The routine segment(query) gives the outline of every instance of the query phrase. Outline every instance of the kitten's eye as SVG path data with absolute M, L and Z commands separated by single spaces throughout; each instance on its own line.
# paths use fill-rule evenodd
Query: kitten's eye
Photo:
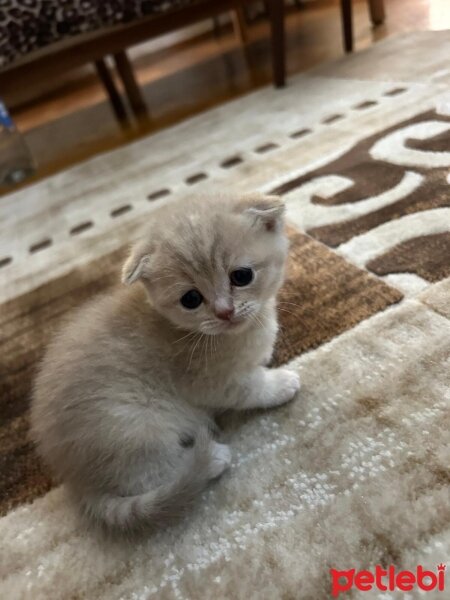
M 230 280 L 233 286 L 242 287 L 250 284 L 253 279 L 254 275 L 253 270 L 247 267 L 243 267 L 235 270 L 230 273 Z
M 198 308 L 203 301 L 203 297 L 198 290 L 192 289 L 184 294 L 181 298 L 180 301 L 183 306 L 188 309 L 194 309 Z

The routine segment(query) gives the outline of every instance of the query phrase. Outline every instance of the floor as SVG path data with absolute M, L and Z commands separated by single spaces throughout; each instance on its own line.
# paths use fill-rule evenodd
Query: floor
M 267 84 L 271 77 L 269 45 L 267 25 L 264 21 L 256 21 L 249 29 L 250 42 L 244 52 L 231 27 L 223 25 L 219 35 L 209 32 L 200 34 L 193 39 L 178 41 L 168 47 L 164 43 L 143 45 L 131 51 L 138 79 L 142 86 L 150 109 L 151 121 L 130 131 L 122 131 L 116 123 L 102 89 L 90 67 L 69 74 L 56 84 L 43 83 L 42 88 L 31 98 L 26 87 L 14 91 L 7 100 L 19 129 L 25 133 L 27 141 L 38 161 L 37 177 L 41 178 L 89 157 L 180 121 L 188 117 Z M 288 10 L 287 21 L 287 61 L 289 74 L 306 70 L 326 61 L 333 61 L 343 54 L 338 0 L 316 0 Z M 354 0 L 355 49 L 360 50 L 385 37 L 414 30 L 450 28 L 450 11 L 446 0 L 386 0 L 387 22 L 373 30 L 369 19 L 366 2 Z

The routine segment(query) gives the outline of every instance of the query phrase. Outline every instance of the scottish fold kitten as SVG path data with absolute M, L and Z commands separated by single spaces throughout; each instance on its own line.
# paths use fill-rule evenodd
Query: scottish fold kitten
M 300 387 L 298 375 L 285 368 L 267 369 L 277 332 L 276 295 L 282 282 L 288 244 L 284 230 L 282 201 L 276 197 L 251 196 L 240 198 L 215 197 L 168 203 L 151 212 L 146 233 L 132 251 L 123 268 L 123 286 L 97 298 L 78 310 L 51 342 L 37 377 L 31 411 L 32 431 L 41 455 L 74 495 L 86 517 L 110 530 L 132 531 L 181 513 L 208 481 L 221 475 L 230 464 L 230 447 L 215 441 L 214 413 L 228 409 L 270 408 L 291 400 Z

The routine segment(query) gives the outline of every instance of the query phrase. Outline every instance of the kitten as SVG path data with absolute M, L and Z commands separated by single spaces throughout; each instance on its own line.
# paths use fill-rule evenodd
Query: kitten
M 135 246 L 123 269 L 123 287 L 95 299 L 80 309 L 51 342 L 36 380 L 31 414 L 32 432 L 41 455 L 74 495 L 86 517 L 110 530 L 132 531 L 146 524 L 157 524 L 181 512 L 208 481 L 217 477 L 230 465 L 230 447 L 215 441 L 213 414 L 226 409 L 269 408 L 291 400 L 300 387 L 298 375 L 286 368 L 268 369 L 277 331 L 275 298 L 282 282 L 288 246 L 283 220 L 284 204 L 276 197 L 250 196 L 241 198 L 220 197 L 171 202 L 153 210 L 144 239 Z

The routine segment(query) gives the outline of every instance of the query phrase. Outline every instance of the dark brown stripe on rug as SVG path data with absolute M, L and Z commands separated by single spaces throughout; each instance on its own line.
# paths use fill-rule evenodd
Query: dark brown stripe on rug
M 47 472 L 38 459 L 28 438 L 28 411 L 32 382 L 36 366 L 51 335 L 62 318 L 75 307 L 97 293 L 104 291 L 116 284 L 125 252 L 120 250 L 97 260 L 0 307 L 0 350 L 2 358 L 0 368 L 0 513 L 4 513 L 14 506 L 33 499 L 50 489 L 51 482 Z M 289 360 L 303 351 L 317 346 L 402 298 L 400 293 L 348 263 L 318 242 L 298 233 L 290 232 L 291 246 L 286 284 L 280 295 L 280 309 L 281 335 L 276 351 L 276 363 L 280 364 Z
M 336 247 L 342 243 L 383 223 L 397 219 L 405 215 L 436 208 L 450 206 L 449 186 L 446 180 L 448 169 L 436 169 L 428 174 L 424 182 L 417 190 L 400 200 L 373 212 L 351 220 L 340 223 L 323 226 L 307 230 L 310 235 L 332 247 Z
M 422 236 L 408 240 L 397 245 L 382 255 L 372 260 L 367 264 L 367 268 L 379 275 L 385 275 L 393 273 L 414 273 L 431 282 L 436 282 L 450 276 L 450 231 L 444 233 Z
M 316 204 L 333 206 L 349 203 L 353 203 L 382 194 L 398 185 L 408 170 L 421 174 L 424 178 L 422 185 L 412 194 L 368 214 L 339 223 L 313 228 L 307 231 L 310 235 L 332 247 L 335 247 L 381 224 L 408 214 L 440 207 L 450 206 L 449 186 L 447 180 L 448 168 L 403 167 L 384 160 L 376 160 L 371 157 L 370 151 L 374 144 L 391 134 L 408 126 L 428 121 L 450 123 L 450 117 L 440 115 L 433 111 L 428 111 L 383 130 L 361 141 L 340 157 L 319 168 L 292 179 L 272 190 L 272 193 L 283 195 L 296 189 L 306 183 L 320 177 L 335 175 L 347 178 L 354 182 L 353 186 L 328 198 L 316 195 L 311 200 Z M 431 153 L 445 151 L 450 152 L 450 130 L 425 140 L 406 139 L 405 147 Z

